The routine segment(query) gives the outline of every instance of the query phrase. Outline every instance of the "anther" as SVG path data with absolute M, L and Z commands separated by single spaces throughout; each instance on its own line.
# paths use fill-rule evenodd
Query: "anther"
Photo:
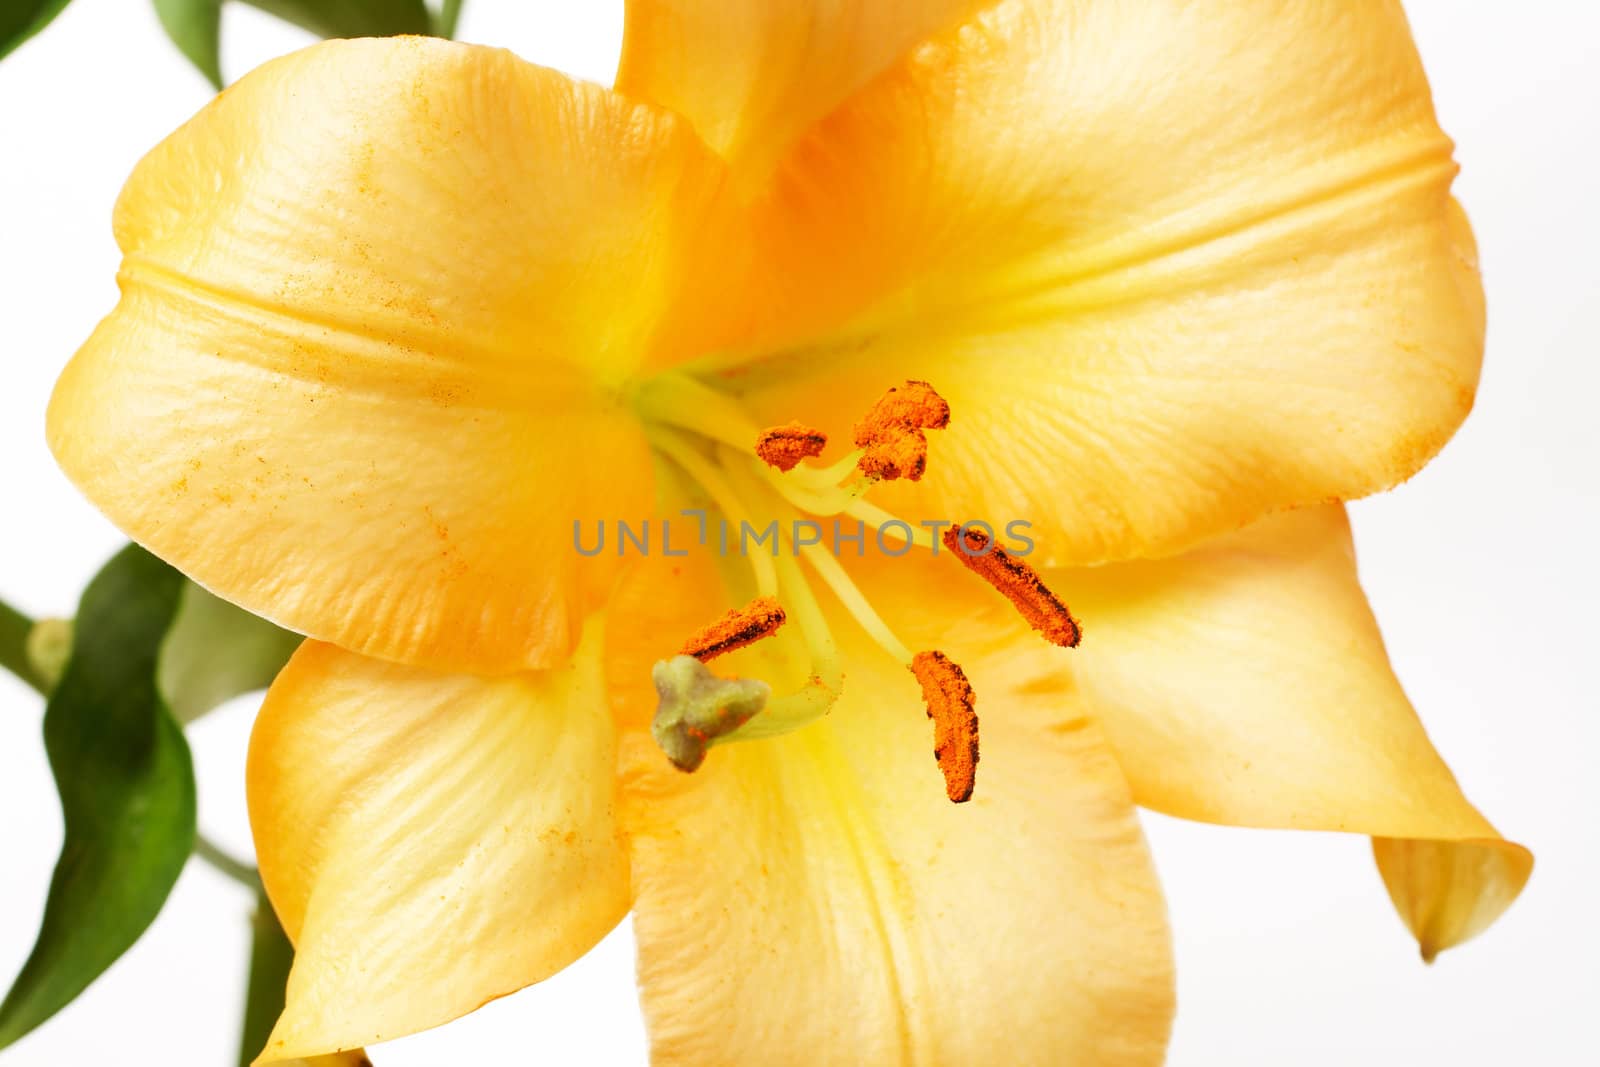
M 691 635 L 679 650 L 679 655 L 690 656 L 702 662 L 749 645 L 776 632 L 786 620 L 786 612 L 775 597 L 766 596 L 756 598 L 742 608 L 732 609 L 719 619 Z
M 942 541 L 951 554 L 1008 598 L 1031 626 L 1053 644 L 1063 647 L 1076 647 L 1081 639 L 1081 627 L 1068 608 L 1025 561 L 1007 552 L 987 535 L 974 527 L 951 526 L 943 531 Z
M 759 434 L 755 447 L 756 455 L 769 465 L 783 472 L 790 472 L 801 460 L 820 456 L 827 446 L 827 436 L 823 432 L 795 421 L 782 426 L 769 428 Z
M 910 669 L 920 684 L 928 715 L 935 725 L 935 758 L 945 781 L 948 799 L 956 803 L 966 802 L 972 796 L 979 753 L 978 719 L 974 709 L 975 694 L 962 669 L 940 651 L 922 651 L 913 657 Z
M 906 478 L 912 481 L 920 480 L 926 469 L 927 445 L 925 430 L 946 428 L 950 418 L 950 406 L 926 381 L 906 381 L 903 386 L 889 389 L 855 426 L 855 443 L 865 451 L 857 466 L 867 476 L 887 480 Z

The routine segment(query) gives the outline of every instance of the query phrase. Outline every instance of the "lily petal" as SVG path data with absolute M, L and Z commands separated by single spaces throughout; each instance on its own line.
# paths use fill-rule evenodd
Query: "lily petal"
M 259 1063 L 306 1057 L 378 1042 L 438 1025 L 551 974 L 581 956 L 623 917 L 629 900 L 626 858 L 614 821 L 615 742 L 599 675 L 597 641 L 587 640 L 567 668 L 490 680 L 389 664 L 312 641 L 302 647 L 270 690 L 252 737 L 248 770 L 250 809 L 262 877 L 275 908 L 297 949 L 284 1011 Z
M 666 106 L 690 118 L 704 139 L 734 163 L 750 183 L 762 177 L 805 128 L 886 68 L 915 43 L 956 22 L 979 6 L 981 0 L 769 0 L 760 3 L 730 4 L 709 0 L 630 0 L 625 6 L 624 42 L 616 83 L 618 91 Z
M 1533 859 L 1523 847 L 1505 841 L 1470 803 L 1433 747 L 1389 665 L 1377 627 L 1358 582 L 1348 525 L 1341 506 L 1325 506 L 1276 516 L 1176 558 L 1051 573 L 1048 579 L 1084 620 L 1084 641 L 1072 661 L 1072 674 L 1085 701 L 1099 717 L 1141 804 L 1182 817 L 1234 825 L 1352 832 L 1373 835 L 1380 868 L 1398 907 L 1429 957 L 1482 931 L 1514 900 L 1530 873 Z
M 1397 911 L 1418 941 L 1423 959 L 1431 963 L 1441 951 L 1455 946 L 1486 930 L 1514 901 L 1531 874 L 1532 859 L 1526 850 L 1496 839 L 1451 841 L 1385 838 L 1372 839 L 1375 859 Z
M 1093 3 L 1082 0 L 1005 0 L 914 50 L 810 131 L 780 167 L 765 202 L 768 248 L 779 251 L 765 325 L 738 350 L 699 367 L 751 401 L 763 426 L 797 419 L 838 436 L 891 384 L 926 378 L 951 402 L 952 423 L 931 442 L 927 478 L 883 487 L 881 503 L 904 517 L 1033 521 L 1040 561 L 1075 565 L 1171 553 L 1283 507 L 1363 495 L 1408 478 L 1442 446 L 1472 406 L 1485 324 L 1471 228 L 1448 192 L 1456 169 L 1399 3 L 1334 0 Z
M 419 37 L 323 43 L 265 65 L 229 89 L 140 163 L 116 208 L 123 298 L 64 372 L 49 409 L 50 443 L 65 471 L 122 529 L 216 593 L 300 632 L 383 658 L 493 673 L 562 663 L 576 640 L 583 611 L 610 583 L 605 559 L 579 561 L 571 546 L 572 521 L 647 513 L 651 493 L 647 448 L 619 383 L 663 347 L 699 349 L 704 303 L 718 288 L 703 270 L 736 271 L 736 256 L 719 246 L 726 167 L 676 118 L 495 51 Z
M 1001 1049 L 1006 1063 L 1128 1067 L 1161 1062 L 1173 1011 L 1173 975 L 1164 905 L 1121 774 L 1094 726 L 1036 689 L 1033 678 L 993 657 L 965 662 L 978 685 L 983 749 L 978 791 L 968 804 L 951 805 L 930 752 L 932 735 L 912 673 L 879 652 L 850 646 L 845 695 L 824 721 L 780 738 L 718 746 L 692 776 L 675 771 L 643 732 L 624 735 L 623 812 L 631 846 L 642 996 L 657 1064 L 991 1062 Z

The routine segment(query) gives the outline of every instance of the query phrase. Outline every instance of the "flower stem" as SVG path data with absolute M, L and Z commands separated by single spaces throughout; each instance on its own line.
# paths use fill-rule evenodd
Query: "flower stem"
M 444 0 L 436 17 L 436 31 L 439 37 L 451 39 L 455 36 L 461 12 L 462 0 Z
M 42 696 L 48 696 L 48 683 L 30 659 L 27 649 L 28 637 L 34 626 L 34 620 L 0 600 L 0 665 L 25 682 Z
M 204 834 L 197 832 L 193 850 L 194 855 L 217 871 L 253 892 L 258 891 L 260 887 L 260 878 L 255 868 L 233 857 L 207 838 Z

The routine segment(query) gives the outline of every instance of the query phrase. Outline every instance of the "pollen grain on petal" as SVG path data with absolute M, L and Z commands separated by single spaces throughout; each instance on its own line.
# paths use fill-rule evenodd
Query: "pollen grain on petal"
M 969 525 L 946 527 L 941 540 L 952 555 L 1009 599 L 1030 625 L 1050 642 L 1061 647 L 1077 647 L 1081 638 L 1081 627 L 1066 605 L 1026 562 L 1008 552 L 978 528 Z
M 946 428 L 950 419 L 949 404 L 925 381 L 909 380 L 901 386 L 892 388 L 880 398 L 855 426 L 855 443 L 865 451 L 857 466 L 866 476 L 888 480 L 904 478 L 919 481 L 926 470 L 927 444 L 925 430 Z
M 979 758 L 978 718 L 975 712 L 975 694 L 961 667 L 940 651 L 921 651 L 914 656 L 910 668 L 920 684 L 928 716 L 935 724 L 935 757 L 945 780 L 948 799 L 957 804 L 970 799 L 974 791 L 976 766 Z
M 679 650 L 679 654 L 691 656 L 702 662 L 749 645 L 776 632 L 786 620 L 786 612 L 775 597 L 766 596 L 756 598 L 742 608 L 732 609 L 719 619 L 691 635 Z
M 760 433 L 755 446 L 756 455 L 769 465 L 783 472 L 789 472 L 804 459 L 819 457 L 826 447 L 828 439 L 825 433 L 794 420 L 785 425 L 766 429 Z

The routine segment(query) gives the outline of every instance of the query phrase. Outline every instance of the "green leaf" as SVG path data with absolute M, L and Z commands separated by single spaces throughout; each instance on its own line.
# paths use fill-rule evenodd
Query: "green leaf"
M 66 7 L 69 0 L 0 0 L 0 58 L 6 56 L 28 39 L 42 30 Z
M 153 0 L 160 21 L 168 36 L 179 49 L 200 71 L 219 92 L 223 86 L 219 55 L 222 0 Z
M 232 697 L 267 687 L 303 639 L 214 596 L 193 582 L 185 582 L 180 608 L 160 653 L 156 679 L 179 723 L 190 723 Z
M 65 833 L 36 945 L 0 1009 L 0 1049 L 14 1042 L 71 1001 L 136 941 L 160 910 L 190 854 L 195 834 L 195 787 L 188 745 L 156 686 L 156 666 L 163 639 L 183 600 L 183 576 L 134 545 L 117 554 L 91 582 L 80 601 L 73 654 L 47 706 L 44 724 L 45 745 L 62 803 Z
M 432 16 L 423 0 L 247 0 L 251 5 L 310 31 L 322 38 L 376 36 L 408 34 L 429 35 L 434 29 Z

